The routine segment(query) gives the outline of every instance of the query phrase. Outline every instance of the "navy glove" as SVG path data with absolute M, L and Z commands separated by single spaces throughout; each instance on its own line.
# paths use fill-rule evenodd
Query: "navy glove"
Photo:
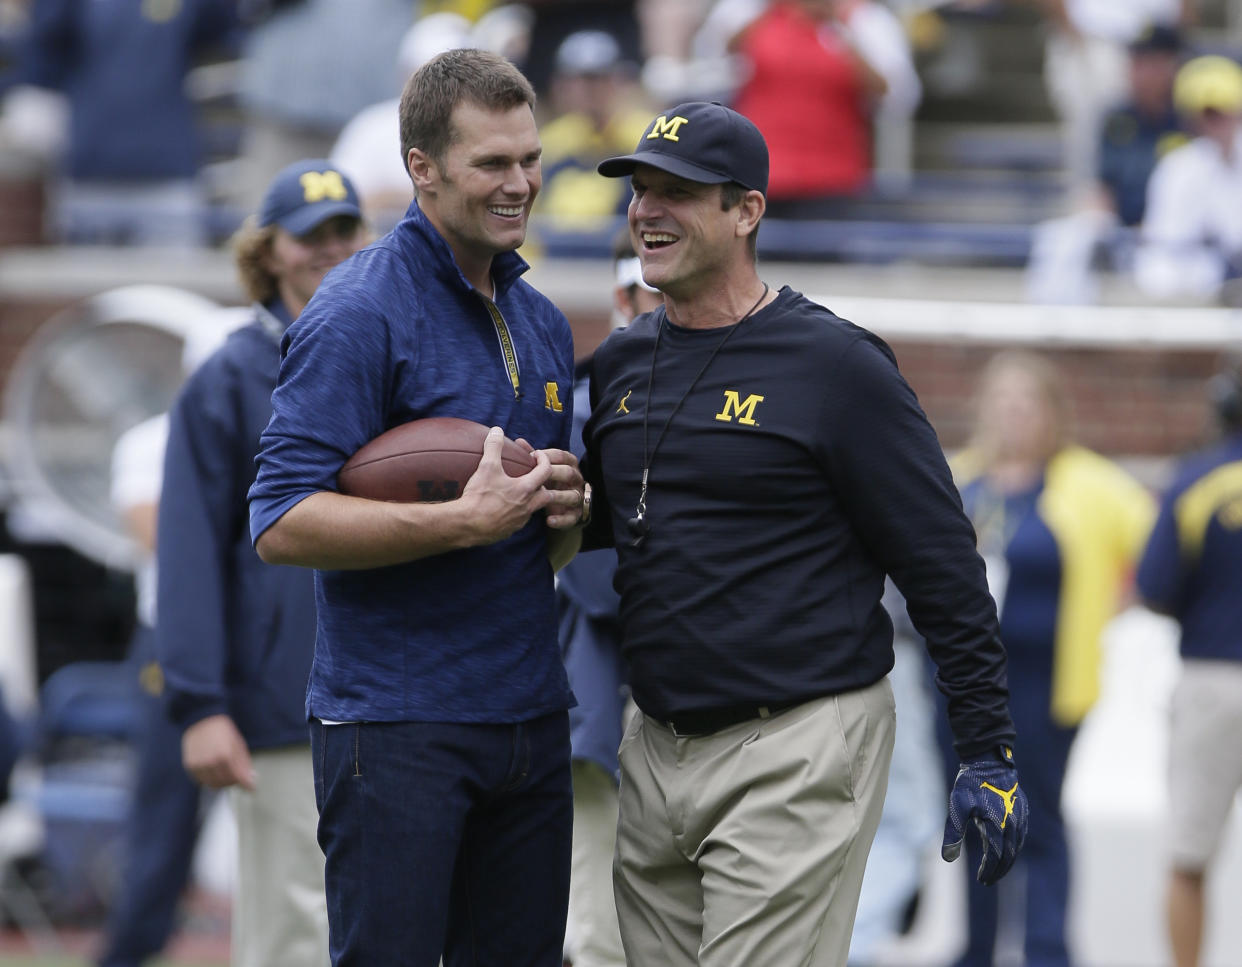
M 972 821 L 981 836 L 982 859 L 975 876 L 984 885 L 993 885 L 1011 868 L 1025 840 L 1028 822 L 1028 803 L 1024 792 L 1020 789 L 1012 751 L 1008 746 L 1001 746 L 996 755 L 963 763 L 960 768 L 949 797 L 948 814 L 942 847 L 942 859 L 951 862 L 961 854 L 968 821 Z

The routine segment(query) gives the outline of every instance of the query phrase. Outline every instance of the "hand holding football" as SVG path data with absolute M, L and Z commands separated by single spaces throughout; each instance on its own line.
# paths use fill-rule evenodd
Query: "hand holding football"
M 344 464 L 338 475 L 338 489 L 344 494 L 378 500 L 404 502 L 444 501 L 458 498 L 480 463 L 489 427 L 469 420 L 447 417 L 434 417 L 416 420 L 394 427 L 364 445 Z M 514 440 L 505 439 L 502 451 L 502 466 L 510 477 L 522 476 L 535 467 L 536 461 L 532 453 Z

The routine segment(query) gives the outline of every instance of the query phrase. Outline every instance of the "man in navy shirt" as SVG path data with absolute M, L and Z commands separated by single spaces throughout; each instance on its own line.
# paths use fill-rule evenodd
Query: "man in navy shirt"
M 504 58 L 476 50 L 453 50 L 432 59 L 409 79 L 400 104 L 402 146 L 417 198 L 395 230 L 330 274 L 289 332 L 251 496 L 251 531 L 263 560 L 316 568 L 318 631 L 307 696 L 328 900 L 333 965 L 486 965 L 560 967 L 568 889 L 572 811 L 568 717 L 572 697 L 558 650 L 552 566 L 585 511 L 584 486 L 570 444 L 574 347 L 566 318 L 520 277 L 528 266 L 517 254 L 540 181 L 540 149 L 529 82 Z M 492 427 L 480 466 L 457 500 L 439 503 L 387 503 L 337 493 L 337 471 L 363 444 L 399 423 L 439 416 L 466 418 Z M 505 434 L 535 447 L 536 467 L 523 477 L 508 477 L 499 456 Z
M 616 543 L 623 652 L 639 709 L 623 737 L 615 886 L 622 940 L 629 965 L 845 964 L 866 856 L 880 816 L 893 742 L 892 625 L 881 605 L 885 574 L 891 574 L 938 667 L 962 766 L 952 793 L 943 853 L 956 857 L 969 824 L 985 843 L 979 877 L 992 883 L 1011 866 L 1025 831 L 1026 804 L 1014 770 L 1003 651 L 982 562 L 934 433 L 884 343 L 788 288 L 774 291 L 757 275 L 755 234 L 765 207 L 769 155 L 753 123 L 721 105 L 693 101 L 665 111 L 650 124 L 633 154 L 602 162 L 600 173 L 631 178 L 630 227 L 645 281 L 663 291 L 666 304 L 610 336 L 593 358 L 585 472 L 601 503 L 589 526 L 588 543 Z
M 1242 372 L 1242 363 L 1236 360 L 1213 380 L 1210 387 L 1223 433 L 1217 445 L 1184 461 L 1162 502 L 1160 512 L 1138 570 L 1137 585 L 1145 604 L 1178 620 L 1181 630 L 1182 673 L 1173 697 L 1170 737 L 1170 783 L 1172 859 L 1167 901 L 1168 928 L 1176 967 L 1198 967 L 1205 917 L 1204 877 L 1220 845 L 1236 794 L 1242 786 L 1242 759 L 1236 739 L 1242 732 Z

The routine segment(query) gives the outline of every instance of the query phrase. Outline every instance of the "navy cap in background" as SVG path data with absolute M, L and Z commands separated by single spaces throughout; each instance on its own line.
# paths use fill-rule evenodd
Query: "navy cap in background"
M 622 177 L 632 174 L 638 164 L 645 164 L 689 180 L 704 183 L 736 182 L 745 188 L 767 193 L 769 161 L 766 143 L 757 127 L 742 115 L 718 103 L 700 102 L 682 103 L 660 114 L 646 129 L 633 154 L 606 159 L 598 165 L 597 172 L 607 177 Z
M 362 215 L 357 192 L 348 178 L 326 159 L 312 159 L 294 163 L 281 170 L 273 179 L 263 198 L 259 211 L 258 222 L 260 227 L 276 224 L 294 236 L 305 236 L 328 219 L 341 214 L 361 219 Z
M 1181 52 L 1184 46 L 1181 32 L 1176 26 L 1162 23 L 1152 23 L 1147 26 L 1142 33 L 1129 44 L 1130 53 L 1158 52 L 1162 53 L 1177 54 Z
M 622 59 L 621 47 L 610 34 L 599 30 L 582 30 L 569 35 L 560 45 L 555 55 L 554 66 L 558 74 L 576 76 L 601 76 L 614 72 L 620 67 Z

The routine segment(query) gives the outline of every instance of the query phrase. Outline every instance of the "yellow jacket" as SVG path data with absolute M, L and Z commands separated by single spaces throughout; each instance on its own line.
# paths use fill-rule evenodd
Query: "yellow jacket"
M 1155 517 L 1156 503 L 1147 490 L 1110 460 L 1079 446 L 1066 446 L 1052 457 L 1046 468 L 1044 488 L 1037 501 L 1037 512 L 1053 535 L 1060 553 L 1061 579 L 1054 648 L 1051 717 L 1058 725 L 1071 726 L 1080 723 L 1099 695 L 1102 632 L 1116 612 L 1122 590 L 1144 546 Z M 976 458 L 968 452 L 953 462 L 969 476 L 959 475 L 958 482 L 963 486 L 982 474 Z

